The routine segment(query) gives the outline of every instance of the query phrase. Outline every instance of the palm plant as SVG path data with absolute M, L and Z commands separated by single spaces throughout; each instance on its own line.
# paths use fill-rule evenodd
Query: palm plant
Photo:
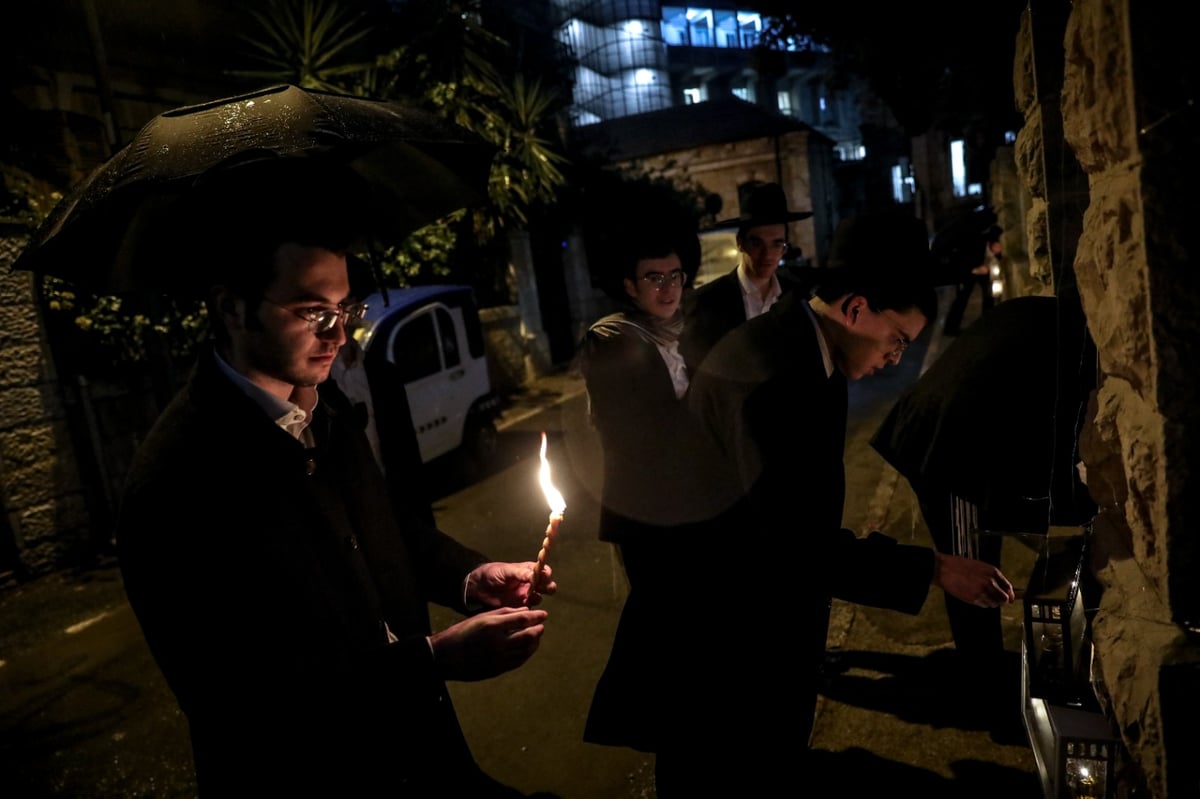
M 263 8 L 250 7 L 245 9 L 261 29 L 259 37 L 243 33 L 240 38 L 247 45 L 250 58 L 266 63 L 265 69 L 233 71 L 238 76 L 283 83 L 292 83 L 303 88 L 356 94 L 361 77 L 373 67 L 373 60 L 345 60 L 355 55 L 355 47 L 363 43 L 372 30 L 367 23 L 367 15 L 344 6 L 339 0 L 269 0 Z

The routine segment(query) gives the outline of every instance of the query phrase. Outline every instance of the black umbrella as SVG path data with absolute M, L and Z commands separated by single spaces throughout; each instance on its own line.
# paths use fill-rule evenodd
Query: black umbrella
M 1094 351 L 1078 303 L 1047 296 L 1021 296 L 1001 303 L 964 330 L 898 400 L 870 441 L 872 447 L 913 485 L 936 487 L 983 507 L 992 502 L 1039 498 L 1046 500 L 1051 523 L 1069 525 L 1090 517 L 1094 509 L 1076 470 L 1078 437 L 1090 391 L 1095 387 Z
M 494 149 L 466 131 L 425 112 L 397 104 L 282 85 L 247 94 L 164 112 L 147 123 L 132 141 L 76 187 L 52 210 L 12 267 L 55 276 L 96 293 L 119 293 L 145 289 L 178 292 L 182 286 L 170 263 L 191 245 L 187 237 L 204 233 L 187 224 L 195 218 L 194 198 L 204 187 L 237 185 L 225 179 L 230 174 L 243 174 L 242 188 L 263 190 L 260 182 L 295 173 L 284 191 L 343 192 L 345 205 L 361 215 L 363 233 L 382 243 L 398 242 L 413 231 L 484 198 Z M 193 293 L 199 284 L 189 280 L 184 290 Z

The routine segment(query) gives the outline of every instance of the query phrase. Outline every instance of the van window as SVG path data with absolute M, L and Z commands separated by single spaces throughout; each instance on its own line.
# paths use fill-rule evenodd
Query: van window
M 461 362 L 461 358 L 453 319 L 447 310 L 440 307 L 436 309 L 438 329 L 441 341 L 441 346 L 444 357 L 445 368 L 449 369 L 458 366 Z
M 433 315 L 429 313 L 422 313 L 407 321 L 398 331 L 393 341 L 392 350 L 392 361 L 399 367 L 405 384 L 438 372 L 441 368 L 441 362 Z

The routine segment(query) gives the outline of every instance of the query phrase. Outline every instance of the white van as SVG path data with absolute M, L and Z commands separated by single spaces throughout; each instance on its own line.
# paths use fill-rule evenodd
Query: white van
M 381 347 L 386 358 L 399 367 L 404 379 L 423 463 L 458 450 L 477 466 L 493 456 L 498 442 L 495 421 L 501 400 L 491 389 L 483 331 L 471 287 L 463 285 L 434 285 L 411 288 L 387 290 L 386 296 L 376 292 L 364 299 L 369 308 L 356 335 L 364 350 L 372 354 Z

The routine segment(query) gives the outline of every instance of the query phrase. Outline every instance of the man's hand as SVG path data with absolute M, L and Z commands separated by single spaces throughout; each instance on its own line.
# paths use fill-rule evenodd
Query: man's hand
M 1015 600 L 1015 593 L 1010 582 L 997 567 L 982 561 L 935 552 L 933 583 L 959 600 L 981 607 L 990 608 L 1003 606 Z
M 466 598 L 468 603 L 488 608 L 534 606 L 540 602 L 541 596 L 555 593 L 557 585 L 551 578 L 552 570 L 546 564 L 538 588 L 534 591 L 530 583 L 535 562 L 513 563 L 489 562 L 478 567 L 468 575 Z
M 448 680 L 473 681 L 491 678 L 522 665 L 538 648 L 547 615 L 546 610 L 506 608 L 480 613 L 432 635 L 429 640 L 433 650 L 435 663 L 442 677 Z

